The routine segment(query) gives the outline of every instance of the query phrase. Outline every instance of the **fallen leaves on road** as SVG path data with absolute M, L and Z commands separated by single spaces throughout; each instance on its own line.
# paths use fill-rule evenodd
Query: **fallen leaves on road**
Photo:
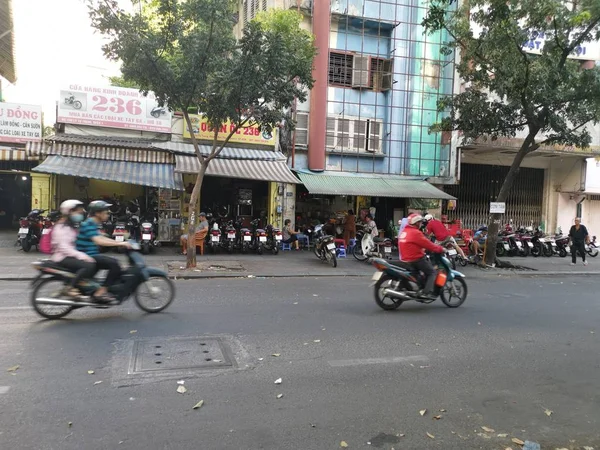
M 419 412 L 421 416 L 423 416 L 427 413 L 427 409 L 422 409 L 424 410 L 420 410 L 420 412 Z
M 178 393 L 183 394 L 188 391 L 187 390 L 183 385 L 179 385 L 181 386 L 178 386 L 177 391 Z
M 435 439 L 435 436 L 432 434 L 428 432 L 426 433 L 429 438 L 431 439 Z
M 193 409 L 198 409 L 202 408 L 203 404 L 204 404 L 204 400 L 200 400 L 197 404 L 193 406 Z
M 180 380 L 178 381 L 177 382 L 178 385 L 183 385 L 185 384 L 185 380 Z
M 441 415 L 437 415 L 433 417 L 433 419 L 438 420 L 439 420 L 443 417 Z
M 282 384 L 282 378 L 279 378 L 273 383 L 278 384 Z
M 281 399 L 283 396 L 283 394 L 278 394 L 276 397 L 277 399 Z
M 553 411 L 548 409 L 545 409 L 544 413 L 548 416 L 551 416 L 553 413 Z
M 315 343 L 319 343 L 322 341 L 319 339 L 312 341 Z
M 89 370 L 86 372 L 90 375 L 96 374 L 95 373 L 95 371 L 93 370 Z
M 134 334 L 137 333 L 137 330 L 132 330 L 131 329 L 130 334 Z
M 504 433 L 501 433 L 496 436 L 500 438 L 504 438 L 508 437 L 508 434 Z
M 279 353 L 273 353 L 272 356 L 274 357 L 278 357 L 282 355 Z
M 14 365 L 16 366 L 9 367 L 7 370 L 7 372 L 16 372 L 20 367 L 20 365 Z
M 94 385 L 98 385 L 102 383 L 104 381 L 100 380 L 95 382 L 94 381 Z
M 446 409 L 443 409 L 443 408 L 438 411 L 445 413 L 446 411 Z
M 495 430 L 486 426 L 482 426 L 481 429 L 486 432 L 489 433 L 494 433 L 495 431 Z
M 68 422 L 68 426 L 69 428 L 72 427 L 73 423 L 72 422 Z
M 512 438 L 511 441 L 516 444 L 522 446 L 526 443 L 520 439 L 516 438 Z
M 258 361 L 262 361 L 265 359 L 263 358 L 258 358 Z
M 298 302 L 295 302 L 292 304 L 297 305 L 298 305 Z
M 348 448 L 348 445 L 346 441 L 341 441 L 340 443 L 340 447 L 343 448 Z

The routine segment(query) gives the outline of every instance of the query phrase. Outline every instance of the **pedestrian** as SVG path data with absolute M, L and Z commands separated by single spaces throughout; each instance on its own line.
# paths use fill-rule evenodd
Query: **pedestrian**
M 569 236 L 571 240 L 571 251 L 572 261 L 571 265 L 576 265 L 577 252 L 580 252 L 584 267 L 587 265 L 586 256 L 585 244 L 589 242 L 589 234 L 587 228 L 581 224 L 581 219 L 577 216 L 574 221 L 575 224 L 572 226 L 569 232 Z
M 349 243 L 350 239 L 356 239 L 356 216 L 353 210 L 349 209 L 347 214 L 343 221 L 344 229 L 344 239 L 346 248 L 350 248 Z

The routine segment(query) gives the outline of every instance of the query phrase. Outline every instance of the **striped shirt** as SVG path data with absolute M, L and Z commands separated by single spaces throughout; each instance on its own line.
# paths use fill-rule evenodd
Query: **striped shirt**
M 92 239 L 99 234 L 98 225 L 93 219 L 89 218 L 81 223 L 76 242 L 77 251 L 78 250 L 90 256 L 99 255 L 99 250 L 97 244 L 94 243 Z

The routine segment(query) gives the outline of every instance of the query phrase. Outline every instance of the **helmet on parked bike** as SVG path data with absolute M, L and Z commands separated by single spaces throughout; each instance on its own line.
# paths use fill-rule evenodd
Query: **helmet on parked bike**
M 81 201 L 72 199 L 71 200 L 67 200 L 61 203 L 60 207 L 59 208 L 61 214 L 65 216 L 69 215 L 70 212 L 79 207 L 83 207 L 83 203 Z
M 88 208 L 90 215 L 94 215 L 97 213 L 105 211 L 109 211 L 109 210 L 112 205 L 102 200 L 97 200 L 99 201 L 94 201 L 89 204 Z
M 414 214 L 412 214 L 409 215 L 408 220 L 410 225 L 414 225 L 418 223 L 423 221 L 423 217 L 421 215 L 412 213 Z

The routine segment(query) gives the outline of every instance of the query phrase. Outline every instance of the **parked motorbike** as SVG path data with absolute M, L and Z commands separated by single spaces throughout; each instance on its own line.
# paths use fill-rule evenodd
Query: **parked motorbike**
M 244 254 L 248 253 L 252 245 L 252 233 L 250 229 L 246 227 L 243 227 L 241 222 L 239 218 L 237 223 L 239 231 L 238 236 L 239 234 L 239 241 L 238 245 L 242 253 Z
M 336 245 L 333 236 L 324 233 L 323 225 L 321 224 L 315 226 L 314 230 L 312 232 L 312 237 L 314 244 L 314 254 L 322 261 L 327 261 L 333 268 L 337 267 Z
M 255 219 L 251 222 L 252 228 L 252 236 L 251 247 L 257 254 L 262 255 L 264 251 L 264 246 L 267 241 L 267 237 L 266 230 L 259 227 L 260 219 Z
M 113 231 L 112 236 L 115 241 L 119 242 L 123 242 L 130 239 L 130 234 L 130 230 L 129 232 L 127 217 L 120 217 L 116 222 Z M 117 251 L 120 251 L 121 247 L 117 247 Z
M 266 228 L 267 240 L 264 246 L 265 250 L 270 251 L 275 255 L 279 253 L 279 245 L 283 238 L 282 233 L 280 229 L 276 228 L 270 223 Z
M 207 218 L 210 222 L 210 228 L 207 234 L 206 239 L 206 244 L 208 251 L 213 254 L 216 254 L 218 250 L 221 246 L 221 231 L 218 222 L 213 218 L 212 214 L 208 214 Z
M 232 254 L 235 250 L 237 239 L 237 231 L 235 227 L 234 222 L 231 220 L 229 220 L 224 228 L 223 233 L 222 246 L 228 253 Z
M 593 236 L 593 237 L 589 244 L 586 244 L 585 249 L 588 255 L 592 257 L 594 257 L 598 256 L 599 251 L 596 244 L 596 236 Z
M 148 254 L 156 248 L 160 246 L 160 242 L 157 240 L 158 224 L 158 220 L 156 216 L 152 217 L 146 216 L 142 222 L 140 226 L 140 230 L 141 240 L 140 239 L 141 252 L 146 255 Z
M 73 106 L 73 108 L 78 110 L 81 109 L 82 105 L 81 101 L 77 100 L 74 95 L 69 95 L 71 96 L 65 97 L 65 104 L 68 105 Z
M 550 257 L 553 254 L 557 254 L 561 257 L 565 258 L 570 250 L 569 243 L 569 237 L 567 236 L 558 235 L 554 237 L 553 241 L 556 247 L 552 247 L 552 241 L 550 242 L 550 246 L 546 252 Z M 549 255 L 550 251 L 553 253 Z
M 361 231 L 357 232 L 356 239 L 359 244 L 354 246 L 353 250 L 353 254 L 356 259 L 360 261 L 365 261 L 372 257 L 391 259 L 392 249 L 392 241 L 388 238 L 373 237 L 370 230 L 368 228 Z
M 24 252 L 29 252 L 33 246 L 38 246 L 44 229 L 44 219 L 42 215 L 46 210 L 41 209 L 33 209 L 26 217 L 19 220 L 18 243 Z
M 34 268 L 40 272 L 31 285 L 33 290 L 31 296 L 31 302 L 34 309 L 39 315 L 48 319 L 59 319 L 69 314 L 72 310 L 84 307 L 105 308 L 118 305 L 132 296 L 139 308 L 148 313 L 157 313 L 168 307 L 175 298 L 175 286 L 164 271 L 158 269 L 147 267 L 143 258 L 138 252 L 140 245 L 132 240 L 133 250 L 128 250 L 129 268 L 123 271 L 120 280 L 109 288 L 109 292 L 114 295 L 116 300 L 109 304 L 101 304 L 84 299 L 75 301 L 65 294 L 70 289 L 69 285 L 75 274 L 64 269 L 60 265 L 49 260 L 33 263 Z M 79 288 L 84 295 L 89 297 L 98 289 L 99 285 L 95 280 L 85 280 Z
M 400 261 L 389 262 L 380 258 L 375 258 L 372 263 L 377 270 L 372 277 L 375 300 L 378 306 L 385 310 L 394 310 L 401 306 L 405 301 L 413 300 L 419 302 L 428 304 L 438 299 L 421 298 L 419 294 L 423 289 L 425 282 L 425 277 L 421 272 L 414 270 L 410 264 Z M 454 308 L 461 306 L 467 298 L 468 291 L 464 275 L 452 269 L 450 261 L 444 255 L 432 254 L 430 258 L 437 269 L 433 294 L 440 299 L 447 307 Z

